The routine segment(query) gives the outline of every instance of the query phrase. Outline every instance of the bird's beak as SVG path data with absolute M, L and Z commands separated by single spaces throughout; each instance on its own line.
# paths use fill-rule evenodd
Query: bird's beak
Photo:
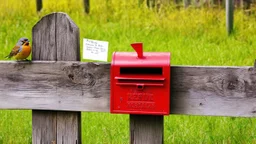
M 29 44 L 28 40 L 27 42 L 26 40 L 23 45 L 24 45 L 28 46 Z
M 25 40 L 21 42 L 25 43 L 30 41 L 29 40 L 25 41 Z

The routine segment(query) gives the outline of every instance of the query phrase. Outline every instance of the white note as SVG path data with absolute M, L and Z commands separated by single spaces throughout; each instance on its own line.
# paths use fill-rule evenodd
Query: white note
M 108 42 L 106 41 L 101 41 L 89 39 L 85 39 L 84 37 L 83 42 L 83 58 L 86 59 L 102 61 L 107 61 L 108 53 Z

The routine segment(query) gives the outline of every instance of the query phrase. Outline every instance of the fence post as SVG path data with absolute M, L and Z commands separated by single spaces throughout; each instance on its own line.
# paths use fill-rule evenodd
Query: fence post
M 32 60 L 59 61 L 80 61 L 80 48 L 79 33 L 79 29 L 74 22 L 70 19 L 68 15 L 64 13 L 52 13 L 44 17 L 33 27 L 32 34 Z M 33 144 L 81 144 L 81 112 L 52 111 L 42 110 L 32 110 L 32 126 L 33 130 L 32 134 Z M 61 98 L 58 102 L 61 103 Z M 55 90 L 58 91 L 58 89 Z
M 84 0 L 84 5 L 85 13 L 89 14 L 90 10 L 90 0 Z
M 226 0 L 226 27 L 228 35 L 229 35 L 231 34 L 233 30 L 233 26 L 234 12 L 234 0 Z
M 188 8 L 191 3 L 191 0 L 184 0 L 184 7 L 187 8 Z
M 130 143 L 133 144 L 162 144 L 163 142 L 163 116 L 145 115 L 132 115 L 131 113 L 130 118 Z
M 37 12 L 39 12 L 42 8 L 42 0 L 36 0 L 36 4 Z

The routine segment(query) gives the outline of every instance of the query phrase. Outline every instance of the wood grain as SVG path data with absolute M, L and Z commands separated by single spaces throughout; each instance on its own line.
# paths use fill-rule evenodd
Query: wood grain
M 41 20 L 36 23 L 32 30 L 32 59 L 35 60 L 57 60 L 56 36 L 56 31 L 55 33 L 56 25 L 56 13 L 52 13 L 43 17 Z
M 38 110 L 36 111 L 32 111 L 32 119 L 33 125 L 32 123 L 33 135 L 33 143 L 36 144 L 56 144 L 56 131 L 57 133 L 56 125 L 56 121 L 57 117 L 56 116 L 56 112 L 50 111 L 42 111 Z
M 251 67 L 185 67 L 187 68 L 180 67 L 176 67 L 172 69 L 172 88 L 171 109 L 171 113 L 180 114 L 207 115 L 232 116 L 255 116 L 256 104 L 256 70 Z
M 57 143 L 62 144 L 73 144 L 71 143 L 77 144 L 81 144 L 81 112 L 72 112 L 58 111 L 57 114 L 57 121 L 56 119 L 57 125 Z
M 59 13 L 55 13 L 56 19 L 55 35 L 56 39 L 55 40 L 57 52 L 56 55 L 57 57 L 57 61 L 80 61 L 80 43 L 79 28 L 67 14 L 58 12 Z
M 162 144 L 163 142 L 163 116 L 145 115 L 130 115 L 130 144 Z
M 72 61 L 80 61 L 80 56 L 79 29 L 70 18 L 67 14 L 63 13 L 52 13 L 42 18 L 33 28 L 33 41 L 32 60 L 43 60 Z M 52 111 L 38 111 L 34 109 L 32 113 L 33 121 L 32 120 L 33 126 L 37 128 L 35 131 L 33 128 L 33 143 L 38 143 L 42 144 L 47 143 L 68 144 L 72 143 L 77 144 L 81 144 L 81 112 L 74 112 Z M 53 135 L 52 137 L 48 137 L 44 135 L 40 135 L 40 133 L 44 132 L 44 128 L 49 133 Z M 43 119 L 46 121 L 40 121 L 41 123 L 36 122 L 39 119 Z M 49 101 L 46 99 L 41 99 L 41 101 Z M 51 99 L 47 94 L 44 95 Z M 53 121 L 52 125 L 48 124 Z M 47 83 L 47 79 L 43 80 Z M 72 97 L 72 95 L 68 95 L 68 97 Z M 48 120 L 43 118 L 48 117 Z M 41 142 L 36 140 L 41 139 Z M 37 89 L 37 86 L 33 88 Z M 61 97 L 64 95 L 58 95 Z
M 0 60 L 0 109 L 41 109 L 56 110 L 79 111 L 88 111 L 109 112 L 110 80 L 110 63 L 100 63 L 66 62 L 62 61 L 56 62 L 52 62 L 34 61 L 30 63 L 4 62 Z M 256 70 L 252 67 L 224 67 L 184 66 L 171 66 L 171 114 L 203 115 L 224 116 L 233 116 L 252 117 L 256 115 Z

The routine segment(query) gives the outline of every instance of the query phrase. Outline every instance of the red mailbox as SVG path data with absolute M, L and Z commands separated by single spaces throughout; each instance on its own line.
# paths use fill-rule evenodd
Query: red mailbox
M 130 45 L 135 49 L 136 52 L 114 52 L 113 54 L 111 66 L 111 92 L 110 109 L 111 113 L 143 114 L 162 115 L 168 115 L 170 110 L 170 53 L 166 52 L 143 52 L 142 43 L 135 43 Z

